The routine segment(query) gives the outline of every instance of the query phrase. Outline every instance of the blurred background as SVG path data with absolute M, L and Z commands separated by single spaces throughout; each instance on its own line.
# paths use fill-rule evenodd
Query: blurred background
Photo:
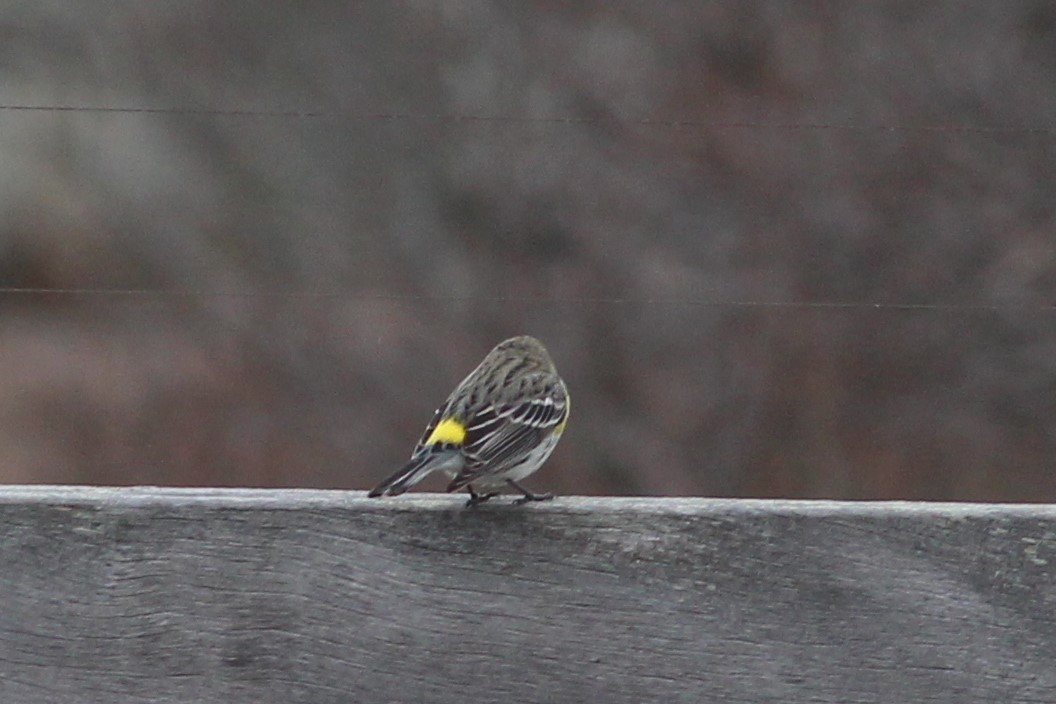
M 404 461 L 438 403 L 496 342 L 515 334 L 535 334 L 547 344 L 576 400 L 568 433 L 530 487 L 562 493 L 1056 501 L 1056 7 L 1050 0 L 830 2 L 620 0 L 534 3 L 461 0 L 268 3 L 247 0 L 86 3 L 6 2 L 0 37 L 0 482 L 367 488 Z

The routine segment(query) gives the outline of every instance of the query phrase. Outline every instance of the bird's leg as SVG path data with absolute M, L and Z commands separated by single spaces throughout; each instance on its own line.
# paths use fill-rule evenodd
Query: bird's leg
M 507 483 L 516 490 L 525 495 L 514 501 L 514 505 L 522 505 L 531 502 L 552 500 L 555 496 L 551 493 L 547 493 L 537 494 L 532 492 L 517 482 L 511 479 L 506 479 Z
M 470 495 L 470 499 L 466 502 L 466 507 L 472 507 L 484 502 L 497 495 L 497 493 L 493 493 L 481 494 L 475 491 L 472 485 L 467 485 L 467 489 Z

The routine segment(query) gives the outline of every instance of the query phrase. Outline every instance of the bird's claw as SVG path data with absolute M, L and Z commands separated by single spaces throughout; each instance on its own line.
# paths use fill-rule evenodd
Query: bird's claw
M 497 493 L 492 493 L 480 494 L 470 489 L 470 496 L 465 505 L 468 509 L 485 502 L 497 495 Z
M 512 502 L 515 505 L 523 505 L 531 502 L 535 502 L 552 500 L 555 496 L 551 493 L 539 494 L 532 493 L 528 493 Z

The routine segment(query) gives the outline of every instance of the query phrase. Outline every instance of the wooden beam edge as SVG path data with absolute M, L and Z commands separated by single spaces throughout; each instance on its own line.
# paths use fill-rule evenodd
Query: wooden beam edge
M 461 495 L 414 493 L 395 498 L 368 499 L 365 491 L 285 488 L 201 488 L 142 486 L 0 485 L 0 506 L 39 504 L 83 507 L 100 509 L 157 506 L 245 509 L 353 509 L 367 511 L 425 512 L 461 510 L 466 500 Z M 693 515 L 746 515 L 761 514 L 787 516 L 845 517 L 866 516 L 969 518 L 1015 517 L 1056 520 L 1056 504 L 1024 504 L 888 501 L 855 501 L 776 499 L 743 499 L 688 497 L 605 497 L 561 496 L 550 502 L 514 507 L 508 498 L 499 498 L 469 511 L 522 511 L 563 513 L 616 513 L 620 512 Z

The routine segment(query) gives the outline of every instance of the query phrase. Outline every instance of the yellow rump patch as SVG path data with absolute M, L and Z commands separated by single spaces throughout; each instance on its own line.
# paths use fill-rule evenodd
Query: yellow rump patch
M 466 429 L 463 424 L 452 418 L 447 418 L 440 421 L 427 438 L 424 443 L 426 445 L 431 445 L 440 443 L 460 445 L 464 442 L 466 435 Z

